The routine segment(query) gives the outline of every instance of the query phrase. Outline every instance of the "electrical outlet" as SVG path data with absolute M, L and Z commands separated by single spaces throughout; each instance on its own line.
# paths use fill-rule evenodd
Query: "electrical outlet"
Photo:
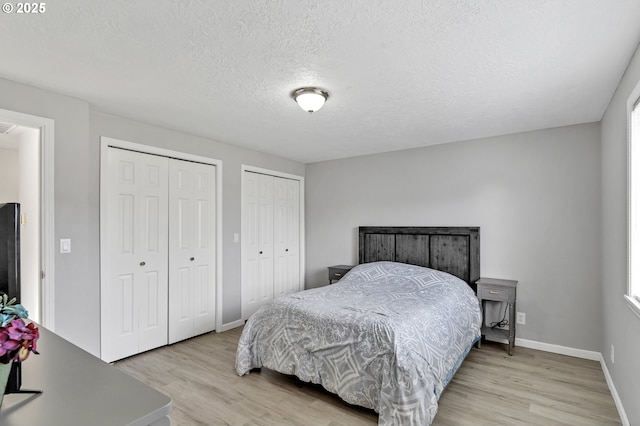
M 526 313 L 522 312 L 517 312 L 516 319 L 517 324 L 525 325 L 526 323 Z
M 613 364 L 615 363 L 614 358 L 614 346 L 612 343 L 611 348 L 611 355 L 610 353 L 611 363 Z

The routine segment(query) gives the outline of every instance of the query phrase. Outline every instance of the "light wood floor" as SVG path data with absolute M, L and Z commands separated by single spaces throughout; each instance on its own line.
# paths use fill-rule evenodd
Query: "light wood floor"
M 346 404 L 337 397 L 324 391 L 321 387 L 300 382 L 296 379 L 266 369 L 241 377 L 237 376 L 234 369 L 236 346 L 242 329 L 238 328 L 221 334 L 212 333 L 119 361 L 116 366 L 173 399 L 171 425 L 319 425 L 334 426 L 377 425 L 377 416 L 375 412 Z M 441 397 L 438 412 L 433 425 L 546 425 L 612 425 L 621 424 L 599 363 L 591 361 L 517 347 L 512 357 L 507 356 L 504 345 L 488 343 L 473 349 Z

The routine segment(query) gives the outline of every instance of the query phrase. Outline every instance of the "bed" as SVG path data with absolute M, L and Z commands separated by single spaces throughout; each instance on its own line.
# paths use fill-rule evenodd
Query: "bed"
M 474 344 L 480 337 L 481 311 L 472 286 L 479 277 L 479 228 L 463 227 L 360 227 L 359 263 L 336 284 L 283 296 L 264 306 L 248 319 L 238 344 L 235 369 L 240 376 L 262 367 L 297 376 L 302 381 L 319 384 L 349 403 L 373 409 L 379 413 L 379 425 L 429 425 L 435 416 L 439 397 Z

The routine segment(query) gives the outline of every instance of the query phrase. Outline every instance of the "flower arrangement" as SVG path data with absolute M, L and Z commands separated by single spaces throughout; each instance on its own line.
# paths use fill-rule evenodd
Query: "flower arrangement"
M 16 304 L 16 298 L 9 300 L 7 295 L 5 294 L 0 297 L 0 364 L 8 364 L 14 361 L 21 362 L 27 359 L 31 352 L 38 354 L 36 344 L 39 337 L 39 330 L 33 323 L 25 324 L 24 319 L 28 318 L 28 311 L 20 304 Z

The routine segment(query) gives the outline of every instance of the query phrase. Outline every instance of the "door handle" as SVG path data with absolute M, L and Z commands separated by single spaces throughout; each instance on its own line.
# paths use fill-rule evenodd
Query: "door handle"
M 286 251 L 284 252 L 288 252 L 288 248 L 284 250 Z
M 192 257 L 191 256 L 190 261 L 194 261 L 195 259 L 196 258 Z
M 263 254 L 263 251 L 259 251 L 259 254 Z
M 146 262 L 142 261 L 141 263 L 140 261 L 140 266 L 145 266 L 146 264 Z

